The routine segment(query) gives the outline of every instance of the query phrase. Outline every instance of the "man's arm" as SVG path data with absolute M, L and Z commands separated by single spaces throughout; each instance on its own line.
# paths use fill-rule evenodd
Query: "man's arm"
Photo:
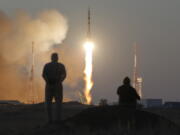
M 61 81 L 62 83 L 65 79 L 67 74 L 66 75 L 66 70 L 64 65 L 62 63 L 62 68 Z
M 43 78 L 46 82 L 47 84 L 48 81 L 46 73 L 47 71 L 47 66 L 45 65 L 43 69 L 42 76 Z
M 134 92 L 136 99 L 140 100 L 140 97 L 135 88 L 134 91 Z
M 117 91 L 117 95 L 120 95 L 120 87 L 118 87 Z

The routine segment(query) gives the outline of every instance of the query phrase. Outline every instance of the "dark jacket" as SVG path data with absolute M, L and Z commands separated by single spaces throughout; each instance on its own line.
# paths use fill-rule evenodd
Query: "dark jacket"
M 139 100 L 140 100 L 140 96 L 138 95 L 136 91 L 132 86 L 128 85 L 123 85 L 119 87 L 117 91 L 117 93 L 119 96 L 119 103 L 121 104 L 136 105 L 138 99 Z
M 53 84 L 62 83 L 66 77 L 66 71 L 65 66 L 61 63 L 53 62 L 49 62 L 51 63 L 48 63 L 44 66 L 43 73 L 42 75 L 47 84 Z

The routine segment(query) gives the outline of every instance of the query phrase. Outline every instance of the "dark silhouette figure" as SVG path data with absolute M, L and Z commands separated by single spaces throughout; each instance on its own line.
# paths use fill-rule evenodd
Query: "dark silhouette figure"
M 123 85 L 118 88 L 117 93 L 119 97 L 119 105 L 122 106 L 133 108 L 136 108 L 137 100 L 140 100 L 140 96 L 137 94 L 136 90 L 132 87 L 130 83 L 131 83 L 130 79 L 128 77 L 125 77 L 124 81 L 123 79 Z
M 55 98 L 56 110 L 56 121 L 60 122 L 61 120 L 62 110 L 63 92 L 63 87 L 62 82 L 65 80 L 66 76 L 66 72 L 65 67 L 62 63 L 58 63 L 58 55 L 57 53 L 53 53 L 51 56 L 51 62 L 46 64 L 44 67 L 42 75 L 46 83 L 45 90 L 45 97 L 46 107 L 48 115 L 48 122 L 51 123 L 52 123 L 53 112 L 52 111 L 52 102 L 53 98 Z

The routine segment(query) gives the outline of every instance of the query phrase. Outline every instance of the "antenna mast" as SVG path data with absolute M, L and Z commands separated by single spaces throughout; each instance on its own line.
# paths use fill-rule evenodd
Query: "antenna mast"
M 36 94 L 34 84 L 34 63 L 35 65 L 34 59 L 35 55 L 34 54 L 34 42 L 32 42 L 32 48 L 31 52 L 32 56 L 32 61 L 30 73 L 30 92 L 29 99 L 28 103 L 33 104 L 37 103 L 37 98 L 36 97 L 38 96 L 34 94 Z
M 143 81 L 142 77 L 140 77 L 138 76 L 137 65 L 137 45 L 135 42 L 134 47 L 134 60 L 133 75 L 133 86 L 136 90 L 140 97 L 142 98 L 142 81 Z

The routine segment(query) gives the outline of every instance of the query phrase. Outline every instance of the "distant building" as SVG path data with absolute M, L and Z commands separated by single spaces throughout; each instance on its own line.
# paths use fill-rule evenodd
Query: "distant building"
M 165 102 L 164 105 L 165 108 L 180 108 L 180 102 Z
M 163 100 L 161 99 L 142 99 L 138 102 L 141 104 L 142 104 L 144 108 L 150 108 L 159 107 L 163 107 Z
M 19 101 L 15 100 L 0 100 L 0 104 L 4 104 L 17 105 L 21 104 Z

